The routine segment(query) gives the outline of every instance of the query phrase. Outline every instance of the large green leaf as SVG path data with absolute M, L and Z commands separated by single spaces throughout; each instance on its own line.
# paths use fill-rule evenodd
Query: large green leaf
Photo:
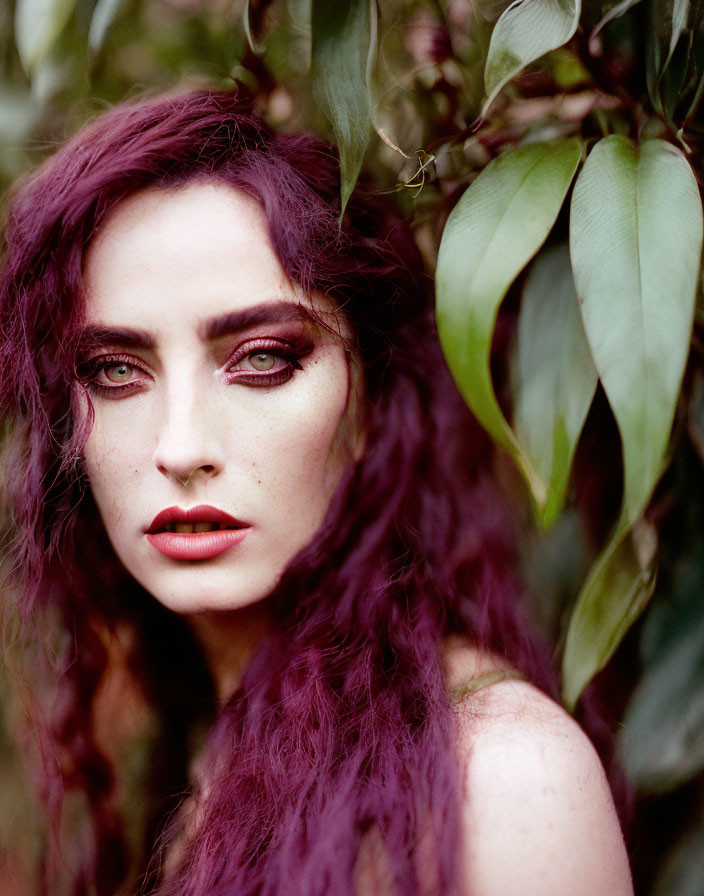
M 575 34 L 581 11 L 581 0 L 515 0 L 501 15 L 492 33 L 484 74 L 486 98 L 482 111 L 483 117 L 500 90 L 525 67 L 548 52 L 565 44 Z
M 345 3 L 334 0 L 312 0 L 312 89 L 317 103 L 331 123 L 340 153 L 342 214 L 356 182 L 371 133 L 371 106 L 369 94 L 368 75 L 375 51 L 377 10 L 373 0 L 349 0 Z
M 643 513 L 662 470 L 690 340 L 702 242 L 702 208 L 696 182 L 686 159 L 676 148 L 661 140 L 646 140 L 639 149 L 624 137 L 612 136 L 597 143 L 574 186 L 570 226 L 570 244 L 575 281 L 590 349 L 621 434 L 624 474 L 622 509 L 614 534 L 592 570 L 579 597 L 571 619 L 563 662 L 564 693 L 567 704 L 573 706 L 587 681 L 604 666 L 651 594 L 654 578 L 653 551 L 642 538 L 636 550 L 629 529 Z
M 597 374 L 586 339 L 574 287 L 568 247 L 564 244 L 539 254 L 527 278 L 518 322 L 518 351 L 519 373 L 516 385 L 514 425 L 518 439 L 548 489 L 546 501 L 539 518 L 543 525 L 550 526 L 561 511 L 574 452 L 597 385 Z
M 610 136 L 596 144 L 578 178 L 572 198 L 570 240 L 574 276 L 590 349 L 621 434 L 624 470 L 622 523 L 629 526 L 642 514 L 661 472 L 690 341 L 702 243 L 702 208 L 697 184 L 687 160 L 673 145 L 661 140 L 646 140 L 639 149 L 624 137 Z
M 563 697 L 566 706 L 572 711 L 582 691 L 594 675 L 606 665 L 629 628 L 641 612 L 652 594 L 655 583 L 655 559 L 656 537 L 647 527 L 633 534 L 626 528 L 620 527 L 591 570 L 571 616 L 562 663 Z
M 15 11 L 15 36 L 17 48 L 23 67 L 28 74 L 32 75 L 66 24 L 76 5 L 77 0 L 17 0 Z
M 448 219 L 440 246 L 436 276 L 437 320 L 440 339 L 447 362 L 468 405 L 493 438 L 516 458 L 539 506 L 545 503 L 546 487 L 521 449 L 498 404 L 493 388 L 490 367 L 490 349 L 499 306 L 510 284 L 544 242 L 558 214 L 579 162 L 581 147 L 577 138 L 552 144 L 531 144 L 503 154 L 489 164 L 465 192 Z

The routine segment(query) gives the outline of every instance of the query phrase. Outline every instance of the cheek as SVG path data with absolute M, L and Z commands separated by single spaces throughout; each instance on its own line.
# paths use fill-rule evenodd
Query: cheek
M 83 451 L 83 463 L 93 496 L 103 518 L 108 521 L 119 518 L 121 514 L 120 508 L 133 501 L 140 468 L 144 468 L 144 458 L 140 446 L 144 444 L 130 428 L 126 434 L 124 426 L 120 426 L 111 414 L 104 415 L 97 409 L 91 431 Z
M 353 436 L 353 409 L 348 394 L 349 379 L 346 361 L 342 360 L 329 376 L 316 383 L 315 388 L 292 389 L 277 407 L 268 408 L 261 421 L 258 443 L 263 450 L 255 452 L 254 460 L 260 481 L 275 490 L 279 501 L 302 516 L 313 515 L 320 521 L 344 470 L 354 456 Z

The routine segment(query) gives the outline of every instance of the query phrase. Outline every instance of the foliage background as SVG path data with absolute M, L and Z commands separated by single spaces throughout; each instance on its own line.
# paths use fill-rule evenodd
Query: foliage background
M 495 238 L 478 186 L 489 182 L 490 205 L 527 151 L 543 158 L 574 152 L 553 214 L 546 209 L 556 196 L 551 185 L 529 197 L 508 232 L 501 234 L 493 269 L 506 282 L 483 290 L 471 283 L 453 299 L 461 250 L 453 250 L 446 235 L 438 284 L 440 331 L 446 309 L 460 313 L 461 345 L 444 347 L 469 403 L 481 413 L 487 394 L 517 434 L 517 450 L 501 424 L 491 432 L 508 451 L 498 450 L 495 470 L 515 508 L 524 574 L 530 586 L 533 616 L 558 646 L 573 697 L 620 645 L 596 683 L 619 724 L 619 751 L 638 799 L 630 845 L 638 893 L 650 896 L 704 896 L 704 384 L 702 328 L 704 312 L 696 238 L 698 208 L 665 207 L 683 177 L 701 182 L 704 136 L 699 108 L 704 84 L 704 5 L 698 0 L 527 0 L 510 6 L 502 0 L 153 0 L 5 0 L 0 10 L 0 179 L 3 190 L 105 106 L 147 91 L 244 82 L 263 113 L 275 126 L 336 136 L 343 154 L 343 193 L 356 176 L 362 158 L 378 189 L 392 192 L 410 218 L 430 272 L 434 272 L 447 216 L 462 195 L 476 240 Z M 676 149 L 676 173 L 658 170 L 647 186 L 655 197 L 647 224 L 672 250 L 644 288 L 654 288 L 657 326 L 674 339 L 670 356 L 657 357 L 653 377 L 674 366 L 674 391 L 662 417 L 663 445 L 628 436 L 602 369 L 592 372 L 593 332 L 586 350 L 565 243 L 572 225 L 575 279 L 599 267 L 615 282 L 624 279 L 599 317 L 602 334 L 618 334 L 618 353 L 627 363 L 637 355 L 638 334 L 627 329 L 628 276 L 618 255 L 618 231 L 607 233 L 604 251 L 589 243 L 580 269 L 574 241 L 589 230 L 570 209 L 574 171 L 604 137 L 623 139 L 602 145 L 625 151 L 647 138 Z M 31 875 L 38 813 L 25 799 L 18 756 L 6 733 L 18 723 L 2 686 L 0 703 L 0 892 L 21 896 Z M 651 452 L 654 472 L 634 477 L 641 499 L 617 542 L 629 462 Z M 600 596 L 612 617 L 587 612 L 580 630 L 575 625 L 596 566 L 604 558 L 612 564 Z M 576 420 L 558 477 L 551 440 L 560 400 Z M 529 219 L 543 215 L 549 238 L 535 265 L 523 270 L 543 241 L 514 258 Z M 521 478 L 525 457 L 542 473 L 546 461 L 551 510 Z M 466 352 L 482 335 L 470 309 L 489 313 L 484 335 L 488 376 L 482 381 L 482 352 Z M 609 208 L 609 195 L 625 181 L 628 163 L 597 201 L 597 233 Z M 691 280 L 693 312 L 678 310 L 676 282 Z M 637 371 L 626 405 L 636 408 L 644 393 Z M 553 384 L 531 386 L 536 371 L 552 371 Z M 454 216 L 459 245 L 473 245 Z

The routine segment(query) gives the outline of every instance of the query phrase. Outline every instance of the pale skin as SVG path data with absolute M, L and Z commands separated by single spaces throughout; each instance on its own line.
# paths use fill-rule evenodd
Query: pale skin
M 112 544 L 125 567 L 158 601 L 189 619 L 208 659 L 221 698 L 231 693 L 254 646 L 270 623 L 265 602 L 291 558 L 316 534 L 342 472 L 364 448 L 362 380 L 344 348 L 345 324 L 320 297 L 309 298 L 288 280 L 269 241 L 263 214 L 254 200 L 219 183 L 195 183 L 178 190 L 148 190 L 121 203 L 92 242 L 85 263 L 86 323 L 96 331 L 130 331 L 141 339 L 104 338 L 89 351 L 94 381 L 110 392 L 91 390 L 96 420 L 83 457 L 92 490 Z M 626 852 L 603 769 L 586 736 L 562 709 L 526 682 L 503 681 L 464 699 L 457 707 L 457 749 L 465 790 L 463 872 L 467 896 L 628 896 L 633 893 Z M 210 504 L 248 524 L 245 540 L 214 558 L 194 562 L 166 557 L 145 540 L 145 530 L 157 513 L 172 505 L 187 509 Z M 448 690 L 502 663 L 460 642 L 445 645 Z M 258 308 L 258 320 L 212 337 L 212 321 Z M 316 328 L 298 314 L 301 308 L 327 317 L 330 330 Z M 266 380 L 271 371 L 287 371 L 288 379 Z M 365 869 L 360 870 L 360 892 L 380 892 L 364 885 Z M 295 345 L 295 368 L 290 368 L 292 341 Z
M 467 894 L 490 896 L 632 896 L 633 890 L 627 853 L 605 773 L 594 748 L 580 727 L 564 710 L 530 683 L 507 679 L 468 696 L 456 708 L 458 749 L 465 788 L 463 819 L 466 842 L 463 857 Z M 453 685 L 480 676 L 502 664 L 497 657 L 483 655 L 471 647 L 452 644 L 447 655 L 448 682 Z
M 357 372 L 343 347 L 344 325 L 321 298 L 314 302 L 288 280 L 269 241 L 263 212 L 252 198 L 216 183 L 196 183 L 176 191 L 149 190 L 121 202 L 92 242 L 84 266 L 88 346 L 83 356 L 93 384 L 87 388 L 96 418 L 83 455 L 94 498 L 115 551 L 127 570 L 166 607 L 187 617 L 201 642 L 223 699 L 232 691 L 249 654 L 269 623 L 261 600 L 271 593 L 287 563 L 317 532 L 344 469 L 363 447 L 363 426 L 357 419 Z M 158 513 L 173 506 L 187 510 L 202 505 L 214 506 L 248 525 L 243 542 L 211 559 L 192 562 L 166 557 L 150 544 L 144 533 Z M 331 329 L 317 327 L 307 314 L 312 311 Z

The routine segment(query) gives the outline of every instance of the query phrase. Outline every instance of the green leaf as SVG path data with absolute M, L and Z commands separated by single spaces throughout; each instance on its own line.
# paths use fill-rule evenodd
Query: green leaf
M 594 675 L 605 666 L 623 637 L 649 600 L 655 585 L 655 559 L 656 537 L 645 523 L 632 532 L 623 527 L 619 528 L 592 568 L 571 616 L 562 663 L 563 697 L 566 706 L 572 712 L 582 691 Z
M 672 0 L 672 7 L 671 14 L 669 18 L 670 29 L 668 52 L 665 64 L 669 61 L 681 36 L 687 28 L 690 6 L 689 0 Z
M 571 206 L 570 245 L 575 281 L 590 349 L 621 434 L 624 472 L 624 489 L 621 520 L 624 526 L 631 525 L 641 515 L 661 474 L 690 341 L 702 243 L 702 207 L 696 181 L 687 160 L 673 145 L 661 140 L 646 140 L 639 149 L 623 136 L 611 136 L 599 141 L 592 151 L 575 185 Z
M 599 22 L 592 30 L 590 36 L 590 40 L 597 36 L 600 31 L 611 21 L 624 15 L 631 8 L 643 0 L 621 0 L 619 2 L 611 4 L 607 4 L 608 8 L 604 12 Z M 681 2 L 681 0 L 676 0 L 676 2 Z M 688 3 L 688 0 L 683 1 Z
M 126 0 L 98 0 L 93 12 L 91 20 L 88 38 L 88 44 L 89 50 L 93 55 L 97 55 L 103 47 L 107 35 L 121 8 L 125 4 Z
M 652 7 L 652 25 L 654 33 L 662 50 L 663 56 L 660 67 L 660 71 L 667 67 L 672 57 L 679 39 L 686 32 L 690 13 L 690 0 L 654 0 Z
M 15 11 L 15 39 L 21 62 L 28 75 L 32 75 L 68 21 L 76 5 L 77 0 L 17 0 Z
M 462 196 L 449 218 L 440 245 L 436 277 L 436 312 L 439 336 L 446 360 L 467 403 L 481 424 L 517 461 L 538 504 L 545 504 L 546 487 L 521 449 L 498 404 L 493 387 L 490 369 L 490 349 L 499 306 L 510 284 L 542 245 L 555 221 L 580 160 L 581 143 L 575 138 L 552 144 L 531 144 L 503 154 L 488 164 Z
M 646 51 L 646 75 L 648 91 L 655 107 L 667 120 L 674 130 L 689 118 L 700 100 L 704 65 L 704 30 L 702 26 L 704 10 L 703 0 L 651 0 L 649 12 Z
M 519 371 L 515 400 L 514 423 L 518 439 L 541 478 L 548 486 L 547 498 L 539 520 L 545 527 L 552 524 L 562 508 L 574 451 L 597 385 L 597 375 L 583 328 L 574 287 L 568 247 L 564 244 L 539 254 L 527 278 L 518 321 L 518 349 Z
M 312 90 L 317 103 L 331 123 L 340 153 L 341 183 L 341 216 L 357 180 L 371 132 L 371 106 L 369 94 L 368 75 L 375 54 L 377 10 L 373 0 L 350 0 L 346 2 L 328 2 L 313 0 L 312 11 Z
M 265 51 L 265 46 L 256 42 L 252 33 L 250 18 L 250 0 L 245 0 L 242 16 L 243 29 L 249 46 L 252 52 L 256 55 L 262 55 Z
M 563 663 L 564 694 L 567 705 L 573 707 L 584 686 L 606 663 L 649 598 L 654 582 L 654 562 L 648 549 L 635 549 L 629 530 L 644 511 L 662 470 L 690 340 L 702 243 L 702 208 L 696 181 L 683 154 L 663 140 L 646 140 L 639 149 L 621 135 L 601 139 L 589 156 L 573 191 L 570 226 L 570 245 L 575 282 L 590 350 L 619 428 L 622 444 L 624 483 L 621 513 L 614 535 L 590 573 L 571 617 Z
M 685 628 L 660 656 L 658 662 L 649 668 L 632 695 L 619 736 L 619 752 L 629 779 L 641 792 L 662 793 L 671 790 L 698 774 L 704 767 L 704 610 L 700 609 L 698 620 Z
M 488 108 L 502 88 L 525 67 L 547 53 L 565 44 L 575 34 L 581 11 L 581 0 L 515 0 L 501 15 L 492 33 L 484 74 L 486 97 L 481 116 L 486 117 Z

